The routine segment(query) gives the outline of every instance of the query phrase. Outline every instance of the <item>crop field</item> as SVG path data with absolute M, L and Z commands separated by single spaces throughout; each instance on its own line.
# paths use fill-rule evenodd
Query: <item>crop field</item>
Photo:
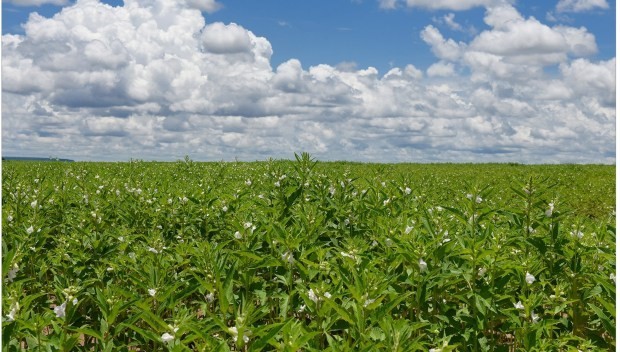
M 2 162 L 2 350 L 69 351 L 589 351 L 615 351 L 615 166 L 585 165 L 451 164 L 371 164 L 315 161 L 305 152 L 288 161 L 198 163 L 188 159 L 171 163 L 134 161 L 122 163 Z

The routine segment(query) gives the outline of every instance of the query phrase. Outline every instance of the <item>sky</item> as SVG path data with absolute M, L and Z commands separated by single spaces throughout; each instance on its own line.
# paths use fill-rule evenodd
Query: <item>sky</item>
M 174 161 L 188 156 L 195 161 L 291 159 L 295 152 L 308 152 L 318 160 L 343 160 L 377 162 L 509 162 L 532 163 L 616 163 L 616 3 L 609 0 L 320 0 L 144 0 L 108 1 L 86 0 L 10 0 L 2 2 L 2 156 L 54 157 L 94 161 L 127 161 L 131 159 Z

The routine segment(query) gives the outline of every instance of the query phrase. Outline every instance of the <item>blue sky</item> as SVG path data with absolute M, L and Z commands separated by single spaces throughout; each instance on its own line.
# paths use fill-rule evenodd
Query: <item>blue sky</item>
M 132 158 L 173 160 L 188 154 L 198 160 L 238 158 L 252 160 L 268 157 L 291 157 L 294 151 L 307 150 L 322 159 L 348 159 L 372 161 L 509 161 L 532 162 L 615 162 L 615 0 L 510 1 L 506 0 L 441 0 L 241 1 L 237 0 L 119 1 L 14 0 L 3 3 L 3 47 L 2 146 L 4 155 L 27 154 L 36 157 L 56 149 L 61 156 L 85 160 L 126 160 Z M 54 147 L 67 135 L 76 146 Z
M 221 21 L 225 23 L 235 22 L 259 35 L 268 38 L 274 50 L 272 62 L 277 65 L 291 58 L 299 58 L 304 66 L 323 64 L 335 65 L 345 62 L 354 62 L 360 67 L 374 66 L 383 73 L 395 66 L 402 66 L 413 62 L 417 66 L 425 68 L 434 62 L 434 57 L 418 34 L 426 25 L 435 23 L 457 40 L 471 39 L 475 33 L 487 28 L 483 21 L 484 8 L 479 7 L 457 12 L 448 9 L 436 10 L 421 8 L 406 8 L 399 10 L 381 9 L 375 0 L 300 1 L 272 0 L 253 1 L 237 0 L 223 2 L 223 8 L 211 14 L 204 13 L 208 22 Z M 563 13 L 558 16 L 555 10 L 556 1 L 530 1 L 517 1 L 517 7 L 525 17 L 533 16 L 547 23 L 554 23 L 548 20 L 548 14 L 554 14 L 560 19 L 556 22 L 578 27 L 583 26 L 596 36 L 599 51 L 593 58 L 608 59 L 615 57 L 615 30 L 609 30 L 615 27 L 615 1 L 607 1 L 608 9 L 595 8 L 581 13 Z M 19 6 L 5 1 L 3 11 L 3 33 L 23 33 L 22 23 L 26 22 L 31 11 L 50 17 L 62 7 L 48 4 L 40 6 Z M 455 30 L 441 22 L 441 18 L 451 13 L 455 14 L 454 21 L 462 26 L 464 30 Z M 123 1 L 100 1 L 115 6 L 121 6 Z

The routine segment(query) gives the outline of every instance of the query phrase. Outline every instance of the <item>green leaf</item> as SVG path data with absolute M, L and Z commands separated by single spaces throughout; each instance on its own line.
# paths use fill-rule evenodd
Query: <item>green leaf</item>
M 370 339 L 371 339 L 374 341 L 381 341 L 385 340 L 386 336 L 382 329 L 378 328 L 379 327 L 376 327 L 372 328 L 369 334 Z
M 610 336 L 614 336 L 615 332 L 615 325 L 607 315 L 600 308 L 595 305 L 591 303 L 588 303 L 588 305 L 596 314 L 600 320 L 607 332 Z
M 261 336 L 259 340 L 255 341 L 251 346 L 251 351 L 261 351 L 268 343 L 270 339 L 271 339 L 282 330 L 283 327 L 290 323 L 290 320 L 285 323 L 279 323 L 267 325 L 262 327 L 255 332 L 256 336 Z
M 353 325 L 355 325 L 354 318 L 351 314 L 336 303 L 331 299 L 326 299 L 322 302 L 325 302 L 329 307 L 333 309 L 338 313 L 338 317 L 344 320 Z

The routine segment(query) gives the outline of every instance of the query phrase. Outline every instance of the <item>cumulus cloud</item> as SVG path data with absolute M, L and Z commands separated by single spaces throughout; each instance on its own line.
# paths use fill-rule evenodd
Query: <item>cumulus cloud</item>
M 40 6 L 44 4 L 50 4 L 54 5 L 61 6 L 65 5 L 69 3 L 69 0 L 7 0 L 8 3 L 11 3 L 18 6 Z
M 429 77 L 435 77 L 437 76 L 442 77 L 446 77 L 453 76 L 455 73 L 454 68 L 454 64 L 445 62 L 438 62 L 433 64 L 427 69 L 427 73 Z
M 574 57 L 585 57 L 595 54 L 598 50 L 595 38 L 585 27 L 555 26 L 551 27 L 542 23 L 533 17 L 525 18 L 511 5 L 505 3 L 488 7 L 485 14 L 484 21 L 490 28 L 479 33 L 468 43 L 458 42 L 444 37 L 437 28 L 430 26 L 421 31 L 421 38 L 430 45 L 432 51 L 439 59 L 451 61 L 468 67 L 472 72 L 472 80 L 479 82 L 491 79 L 509 79 L 515 82 L 528 80 L 541 74 L 544 67 L 564 63 Z
M 464 43 L 457 43 L 452 39 L 445 39 L 436 27 L 429 25 L 423 29 L 420 35 L 425 42 L 431 46 L 431 50 L 438 58 L 448 60 L 457 60 L 461 55 L 464 47 Z
M 565 81 L 576 98 L 581 97 L 595 97 L 610 108 L 615 104 L 615 75 L 616 59 L 609 60 L 596 63 L 585 59 L 578 59 L 571 62 L 560 65 L 560 69 Z
M 195 8 L 199 9 L 208 13 L 212 13 L 217 11 L 223 7 L 223 5 L 215 0 L 186 0 L 188 5 Z
M 463 30 L 462 26 L 454 20 L 455 16 L 455 14 L 453 13 L 449 13 L 445 15 L 444 15 L 443 19 L 446 24 L 452 29 L 454 30 L 461 31 Z
M 133 158 L 170 160 L 188 155 L 200 160 L 241 159 L 249 160 L 291 156 L 293 151 L 307 151 L 319 158 L 394 161 L 472 161 L 613 162 L 615 137 L 615 60 L 594 61 L 587 57 L 597 51 L 593 35 L 583 28 L 544 25 L 533 18 L 525 18 L 512 6 L 480 1 L 435 1 L 444 8 L 464 6 L 488 6 L 485 20 L 489 28 L 467 43 L 448 38 L 430 24 L 419 34 L 439 60 L 426 69 L 409 64 L 382 73 L 375 68 L 343 63 L 335 66 L 322 64 L 306 67 L 295 57 L 273 66 L 271 42 L 236 23 L 206 22 L 199 9 L 191 1 L 155 0 L 126 0 L 123 6 L 115 7 L 90 0 L 80 0 L 50 18 L 33 14 L 24 25 L 24 35 L 2 35 L 3 122 L 2 134 L 4 154 L 46 155 L 50 149 L 60 156 L 78 159 L 123 160 Z M 547 65 L 555 65 L 560 73 L 551 77 L 543 71 Z M 540 34 L 536 39 L 523 40 L 534 32 Z
M 609 5 L 606 0 L 560 0 L 555 7 L 558 12 L 578 12 L 589 11 L 595 9 L 608 9 Z
M 234 23 L 226 25 L 220 22 L 217 22 L 206 26 L 202 31 L 201 36 L 203 47 L 206 51 L 221 54 L 225 54 L 245 52 L 250 52 L 252 44 L 250 36 L 247 30 L 240 26 Z
M 397 0 L 378 0 L 379 6 L 382 9 L 396 9 L 397 7 Z
M 457 11 L 470 9 L 476 7 L 489 6 L 499 2 L 501 2 L 497 0 L 406 0 L 407 7 L 419 7 L 431 9 L 435 10 L 440 9 L 449 10 L 453 10 Z
M 557 63 L 565 60 L 567 54 L 582 56 L 596 53 L 597 48 L 594 36 L 584 28 L 576 28 L 559 26 L 552 28 L 541 23 L 533 18 L 525 19 L 518 18 L 497 24 L 493 21 L 487 21 L 495 26 L 492 30 L 483 31 L 469 44 L 469 50 L 477 51 L 502 56 L 510 62 L 525 63 L 541 63 L 548 64 Z M 494 9 L 491 9 L 488 17 L 493 16 Z

